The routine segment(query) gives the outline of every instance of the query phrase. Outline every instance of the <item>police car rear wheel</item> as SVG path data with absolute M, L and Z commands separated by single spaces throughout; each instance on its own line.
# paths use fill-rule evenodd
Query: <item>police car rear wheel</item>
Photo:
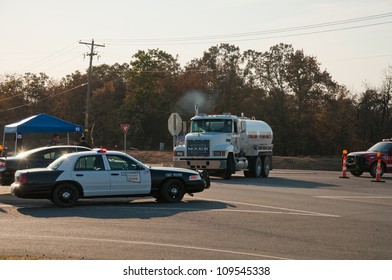
M 61 207 L 71 207 L 76 204 L 79 198 L 79 192 L 77 188 L 73 185 L 68 183 L 64 183 L 57 186 L 53 193 L 52 199 L 51 200 L 57 205 Z
M 184 196 L 185 193 L 184 188 L 183 182 L 177 179 L 170 179 L 163 184 L 160 191 L 162 199 L 167 202 L 172 203 L 180 202 Z

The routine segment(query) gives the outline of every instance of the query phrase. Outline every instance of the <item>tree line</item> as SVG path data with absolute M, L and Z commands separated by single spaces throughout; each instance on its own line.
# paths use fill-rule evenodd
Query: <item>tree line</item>
M 140 50 L 133 55 L 129 63 L 95 66 L 92 72 L 92 90 L 90 112 L 89 140 L 95 146 L 103 146 L 111 148 L 123 148 L 123 135 L 119 125 L 123 123 L 130 124 L 126 145 L 141 149 L 157 150 L 162 142 L 168 150 L 172 148 L 172 138 L 167 127 L 167 120 L 172 112 L 178 112 L 184 120 L 189 120 L 194 114 L 194 106 L 198 104 L 201 112 L 218 114 L 225 112 L 265 120 L 274 130 L 274 154 L 287 156 L 308 155 L 334 155 L 341 154 L 342 149 L 355 150 L 364 149 L 383 138 L 391 138 L 391 114 L 392 68 L 387 69 L 381 85 L 377 88 L 367 87 L 364 91 L 354 95 L 343 85 L 337 84 L 326 70 L 322 70 L 316 57 L 307 55 L 301 50 L 295 50 L 290 44 L 279 44 L 262 53 L 254 50 L 241 51 L 236 45 L 220 44 L 209 48 L 200 58 L 195 58 L 181 68 L 177 58 L 160 49 Z M 44 73 L 26 73 L 22 75 L 4 75 L 0 82 L 0 124 L 2 129 L 8 124 L 39 113 L 46 113 L 83 126 L 86 103 L 86 88 L 87 74 L 77 71 L 59 80 L 52 79 Z

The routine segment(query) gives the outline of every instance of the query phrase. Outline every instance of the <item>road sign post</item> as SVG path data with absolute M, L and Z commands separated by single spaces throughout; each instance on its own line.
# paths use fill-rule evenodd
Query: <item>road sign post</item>
M 172 113 L 169 118 L 168 121 L 168 129 L 171 134 L 172 134 L 173 138 L 173 150 L 175 146 L 175 139 L 178 134 L 182 131 L 182 119 L 178 113 Z
M 121 130 L 123 131 L 124 135 L 124 152 L 126 152 L 127 148 L 126 150 L 126 145 L 127 141 L 126 140 L 126 136 L 129 130 L 130 124 L 120 124 Z

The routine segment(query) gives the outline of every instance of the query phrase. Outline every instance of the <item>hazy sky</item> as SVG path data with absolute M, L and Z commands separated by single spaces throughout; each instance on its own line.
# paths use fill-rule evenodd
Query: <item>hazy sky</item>
M 373 86 L 380 86 L 384 72 L 392 63 L 392 0 L 195 0 L 113 0 L 109 1 L 97 0 L 68 0 L 64 1 L 44 0 L 0 0 L 0 75 L 30 72 L 36 73 L 43 72 L 56 79 L 72 73 L 77 70 L 84 72 L 88 66 L 88 58 L 82 56 L 89 51 L 88 46 L 82 45 L 79 41 L 90 42 L 93 38 L 97 44 L 105 44 L 105 47 L 97 48 L 100 57 L 94 56 L 94 65 L 121 63 L 129 63 L 132 57 L 137 51 L 158 48 L 178 57 L 182 66 L 194 58 L 200 58 L 209 47 L 222 43 L 230 43 L 240 47 L 241 51 L 250 49 L 262 52 L 268 51 L 271 46 L 281 43 L 293 44 L 294 49 L 302 49 L 306 55 L 316 56 L 322 70 L 326 69 L 331 74 L 333 79 L 354 92 L 362 91 L 364 82 Z

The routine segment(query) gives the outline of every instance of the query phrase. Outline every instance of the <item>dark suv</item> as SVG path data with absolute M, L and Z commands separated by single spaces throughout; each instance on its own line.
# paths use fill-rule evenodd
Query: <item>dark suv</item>
M 48 147 L 42 147 L 26 151 L 21 153 L 16 156 L 10 157 L 0 157 L 0 172 L 1 186 L 10 185 L 14 180 L 14 174 L 16 170 L 39 167 L 46 167 L 56 159 L 63 155 L 63 154 L 91 150 L 90 148 L 79 146 L 52 146 Z
M 392 172 L 392 139 L 383 139 L 383 141 L 379 142 L 371 147 L 366 151 L 349 153 L 347 156 L 347 169 L 351 174 L 355 176 L 359 176 L 363 174 L 363 172 L 370 172 L 372 177 L 376 177 L 377 169 L 377 163 L 378 159 L 377 157 L 377 153 L 380 152 L 381 158 L 381 177 L 385 173 Z

